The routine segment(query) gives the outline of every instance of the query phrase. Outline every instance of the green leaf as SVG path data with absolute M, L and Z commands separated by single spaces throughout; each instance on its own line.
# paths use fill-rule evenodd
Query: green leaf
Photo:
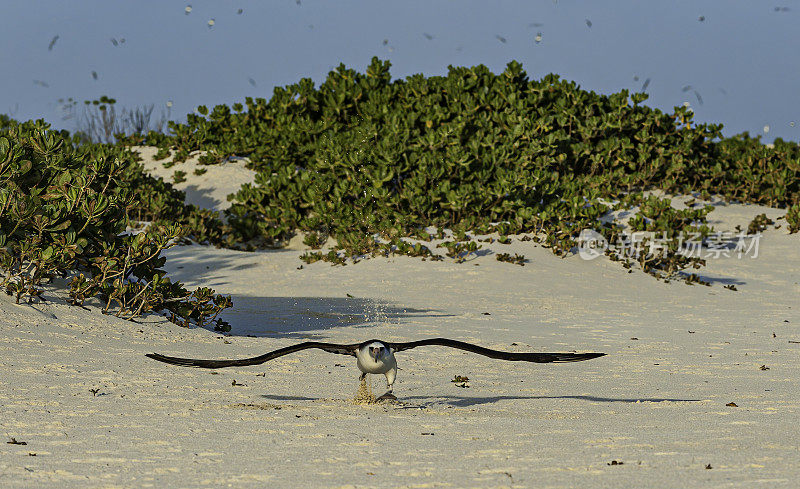
M 54 254 L 54 250 L 52 246 L 49 246 L 42 251 L 41 258 L 46 261 L 51 259 Z

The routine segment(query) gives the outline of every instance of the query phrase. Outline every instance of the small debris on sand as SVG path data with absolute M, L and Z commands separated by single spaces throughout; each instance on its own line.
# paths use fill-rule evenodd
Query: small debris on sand
M 228 406 L 228 407 L 245 409 L 250 410 L 281 410 L 284 406 L 268 403 L 236 403 Z

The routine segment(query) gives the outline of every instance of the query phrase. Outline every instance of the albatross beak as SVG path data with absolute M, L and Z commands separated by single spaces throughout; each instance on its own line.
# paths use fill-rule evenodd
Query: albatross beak
M 382 352 L 382 348 L 378 347 L 370 347 L 369 350 L 370 355 L 373 359 L 377 361 L 377 359 L 381 356 Z

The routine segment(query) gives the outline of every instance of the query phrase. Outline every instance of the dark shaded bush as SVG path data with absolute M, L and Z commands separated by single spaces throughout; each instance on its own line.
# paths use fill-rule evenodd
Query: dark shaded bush
M 176 322 L 192 321 L 200 325 L 214 319 L 230 302 L 229 298 L 214 295 L 210 289 L 201 289 L 191 292 L 165 276 L 163 250 L 171 246 L 182 233 L 179 224 L 154 224 L 137 234 L 126 233 L 126 227 L 136 221 L 159 217 L 170 211 L 184 212 L 182 204 L 170 199 L 169 189 L 143 174 L 127 149 L 106 145 L 76 145 L 66 132 L 49 131 L 49 126 L 41 121 L 21 123 L 4 119 L 0 135 L 0 269 L 3 273 L 0 287 L 18 301 L 40 295 L 42 286 L 55 277 L 68 277 L 70 298 L 77 305 L 89 298 L 98 297 L 105 303 L 104 311 L 128 318 L 152 311 L 168 311 Z M 151 185 L 151 190 L 140 195 L 136 191 Z M 167 192 L 158 199 L 153 197 L 160 189 Z

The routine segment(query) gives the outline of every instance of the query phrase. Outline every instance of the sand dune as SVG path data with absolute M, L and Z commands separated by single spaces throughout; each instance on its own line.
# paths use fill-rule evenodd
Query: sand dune
M 712 282 L 712 287 L 660 282 L 640 272 L 631 273 L 607 259 L 560 258 L 529 242 L 485 245 L 483 254 L 463 264 L 398 257 L 336 267 L 319 262 L 300 269 L 299 249 L 245 253 L 193 245 L 167 251 L 169 274 L 191 287 L 203 285 L 233 296 L 235 307 L 224 314 L 233 327 L 232 335 L 179 327 L 155 315 L 134 323 L 64 304 L 51 290 L 44 305 L 16 305 L 5 294 L 0 299 L 0 425 L 4 437 L 27 445 L 0 443 L 0 487 L 383 487 L 796 487 L 800 457 L 800 304 L 800 235 L 770 228 L 761 239 L 758 258 L 710 260 L 701 274 Z M 352 359 L 311 350 L 253 367 L 210 371 L 170 366 L 145 358 L 148 352 L 200 358 L 250 357 L 309 337 L 348 343 L 368 339 L 413 340 L 436 334 L 512 351 L 601 351 L 607 357 L 573 364 L 524 364 L 496 361 L 454 350 L 431 347 L 398 353 L 397 404 L 355 405 L 358 372 Z M 719 229 L 745 226 L 758 213 L 781 216 L 781 210 L 726 204 L 710 215 Z M 221 206 L 217 177 L 207 174 L 189 182 Z M 495 252 L 522 253 L 529 261 L 524 267 L 495 261 Z M 455 375 L 468 376 L 468 388 L 450 382 Z M 373 390 L 383 392 L 382 380 L 373 378 Z

